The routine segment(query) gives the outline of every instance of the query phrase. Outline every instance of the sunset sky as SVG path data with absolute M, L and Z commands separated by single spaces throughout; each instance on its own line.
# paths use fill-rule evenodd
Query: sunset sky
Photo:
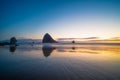
M 13 36 L 17 37 L 26 38 L 41 39 L 45 33 L 49 33 L 55 38 L 78 38 L 95 37 L 99 37 L 104 39 L 114 37 L 120 37 L 120 0 L 0 0 L 0 39 L 8 39 Z

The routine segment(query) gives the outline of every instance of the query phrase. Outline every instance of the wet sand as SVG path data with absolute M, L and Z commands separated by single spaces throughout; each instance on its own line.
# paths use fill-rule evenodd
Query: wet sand
M 120 80 L 120 46 L 106 45 L 76 45 L 71 44 L 67 45 L 68 44 L 62 45 L 56 44 L 54 45 L 21 45 L 16 47 L 12 47 L 8 46 L 0 47 L 0 80 Z

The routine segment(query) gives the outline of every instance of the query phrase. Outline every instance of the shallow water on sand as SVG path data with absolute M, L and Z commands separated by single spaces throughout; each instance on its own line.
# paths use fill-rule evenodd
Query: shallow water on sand
M 86 45 L 60 44 L 43 44 L 45 45 L 40 44 L 36 45 L 20 45 L 16 47 L 12 46 L 0 46 L 0 80 L 120 80 L 120 46 L 116 45 L 117 46 L 113 45 Z

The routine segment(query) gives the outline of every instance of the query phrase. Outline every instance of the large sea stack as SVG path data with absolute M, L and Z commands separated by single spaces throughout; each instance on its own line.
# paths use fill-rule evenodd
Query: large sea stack
M 57 41 L 56 41 L 47 33 L 46 33 L 43 38 L 42 43 L 57 43 Z
M 10 40 L 10 44 L 12 45 L 16 45 L 16 43 L 17 41 L 15 37 L 12 37 Z

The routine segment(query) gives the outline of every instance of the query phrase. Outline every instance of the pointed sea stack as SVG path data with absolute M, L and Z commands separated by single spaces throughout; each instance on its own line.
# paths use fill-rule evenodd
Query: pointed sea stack
M 15 39 L 17 38 L 14 37 L 10 38 L 10 44 L 12 45 L 16 45 L 17 40 Z
M 43 38 L 42 43 L 57 43 L 57 41 L 56 41 L 47 33 L 46 33 Z

